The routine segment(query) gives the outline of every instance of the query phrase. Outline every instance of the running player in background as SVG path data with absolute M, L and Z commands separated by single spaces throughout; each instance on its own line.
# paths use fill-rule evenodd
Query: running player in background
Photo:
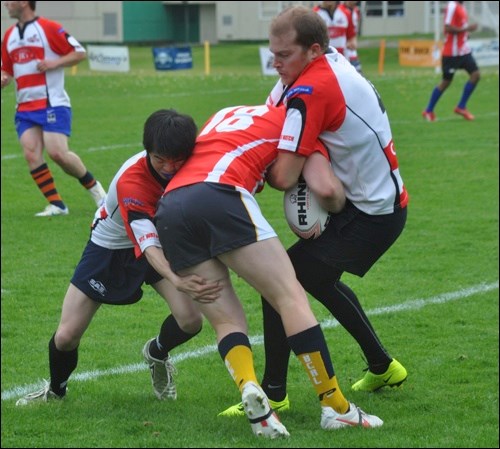
M 468 24 L 468 15 L 462 1 L 449 1 L 446 8 L 445 13 L 444 25 L 445 39 L 442 54 L 442 82 L 433 89 L 428 105 L 421 115 L 426 120 L 432 122 L 437 119 L 435 114 L 434 109 L 441 96 L 451 84 L 457 70 L 462 69 L 466 71 L 469 75 L 469 80 L 465 83 L 460 101 L 455 108 L 454 112 L 469 121 L 474 120 L 474 116 L 469 112 L 466 106 L 469 99 L 477 85 L 480 79 L 480 72 L 471 50 L 467 42 L 469 33 L 477 30 L 478 24 Z
M 325 430 L 351 426 L 376 427 L 383 425 L 382 419 L 365 413 L 345 398 L 338 383 L 323 332 L 311 309 L 304 290 L 297 280 L 292 264 L 275 232 L 263 215 L 254 197 L 263 187 L 267 170 L 273 171 L 273 162 L 279 153 L 277 147 L 297 149 L 293 155 L 302 161 L 301 167 L 291 167 L 291 175 L 297 178 L 310 159 L 327 170 L 327 176 L 320 178 L 330 192 L 323 205 L 328 210 L 337 211 L 342 209 L 345 199 L 343 189 L 329 165 L 323 145 L 319 141 L 303 146 L 291 126 L 283 130 L 285 108 L 261 105 L 229 107 L 217 112 L 205 125 L 199 134 L 193 155 L 176 174 L 159 203 L 155 218 L 161 244 L 171 263 L 172 270 L 182 275 L 196 274 L 210 282 L 219 282 L 223 289 L 219 298 L 212 303 L 197 305 L 215 330 L 219 352 L 241 395 L 243 412 L 250 421 L 254 434 L 272 438 L 288 436 L 288 431 L 277 417 L 256 377 L 244 310 L 231 282 L 230 269 L 263 295 L 278 315 L 278 325 L 283 331 L 287 351 L 293 350 L 309 377 L 321 405 L 321 427 Z M 310 179 L 305 167 L 304 177 L 307 182 L 319 173 L 315 169 Z
M 133 304 L 142 298 L 142 284 L 149 284 L 163 297 L 170 307 L 171 313 L 163 322 L 158 337 L 147 342 L 143 349 L 143 355 L 150 367 L 154 393 L 160 399 L 176 399 L 177 393 L 173 376 L 175 369 L 169 358 L 169 351 L 195 336 L 202 328 L 202 316 L 190 298 L 201 301 L 211 301 L 217 299 L 220 288 L 216 283 L 208 284 L 196 275 L 181 277 L 172 272 L 160 246 L 158 236 L 153 220 L 157 202 L 174 173 L 192 153 L 196 136 L 197 128 L 192 118 L 172 110 L 159 110 L 152 114 L 144 124 L 143 143 L 145 150 L 132 157 L 124 163 L 113 179 L 105 203 L 96 211 L 89 240 L 72 278 L 64 299 L 59 327 L 48 343 L 50 380 L 39 390 L 29 394 L 17 401 L 16 405 L 20 406 L 62 398 L 66 395 L 67 385 L 70 376 L 77 366 L 79 344 L 93 317 L 102 304 L 121 305 Z M 110 341 L 106 344 L 107 350 L 120 342 Z
M 347 42 L 347 46 L 345 52 L 345 56 L 349 61 L 356 69 L 362 75 L 362 66 L 359 57 L 357 49 L 357 38 L 360 34 L 361 26 L 361 12 L 358 6 L 359 1 L 344 1 L 344 5 L 351 11 L 351 15 L 356 34 L 356 38 L 351 39 Z
M 352 19 L 351 12 L 348 8 L 339 1 L 323 1 L 320 5 L 313 8 L 313 9 L 324 21 L 328 29 L 329 45 L 335 48 L 339 53 L 344 54 L 349 42 L 349 47 L 353 48 L 357 47 L 355 26 Z
M 71 133 L 72 114 L 69 96 L 64 89 L 64 68 L 76 65 L 87 57 L 85 49 L 75 38 L 68 34 L 60 24 L 35 15 L 36 1 L 4 1 L 5 6 L 11 18 L 15 18 L 19 21 L 7 30 L 2 42 L 1 69 L 1 88 L 5 88 L 14 78 L 16 86 L 17 110 L 15 116 L 15 126 L 32 178 L 49 203 L 44 210 L 34 215 L 40 217 L 69 214 L 69 210 L 58 192 L 51 172 L 43 156 L 44 146 L 50 158 L 62 168 L 64 172 L 78 179 L 81 185 L 87 189 L 97 206 L 101 206 L 106 194 L 102 186 L 87 169 L 78 155 L 68 149 L 68 138 Z

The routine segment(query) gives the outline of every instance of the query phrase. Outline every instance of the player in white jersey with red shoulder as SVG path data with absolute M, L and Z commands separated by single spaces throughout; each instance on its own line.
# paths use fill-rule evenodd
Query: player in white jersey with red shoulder
M 327 146 L 333 171 L 344 187 L 346 199 L 345 207 L 339 213 L 332 213 L 329 223 L 322 235 L 313 240 L 300 240 L 287 250 L 298 279 L 306 291 L 322 303 L 359 344 L 367 361 L 368 367 L 366 374 L 351 386 L 353 390 L 372 392 L 386 386 L 399 386 L 407 379 L 407 371 L 383 346 L 354 292 L 340 279 L 345 271 L 362 277 L 399 237 L 406 223 L 408 196 L 400 172 L 387 112 L 381 99 L 373 86 L 338 51 L 329 48 L 329 39 L 326 25 L 317 14 L 308 8 L 297 6 L 285 10 L 272 21 L 270 29 L 270 47 L 280 79 L 268 98 L 269 104 L 286 106 L 287 112 L 283 128 L 289 136 L 286 145 L 279 144 L 280 152 L 268 179 L 271 185 L 284 190 L 297 183 L 297 174 L 304 170 L 304 159 L 297 156 L 298 146 L 310 147 L 318 138 Z M 277 410 L 290 408 L 287 390 L 288 361 L 290 352 L 279 314 L 263 299 L 266 365 L 261 385 Z M 241 415 L 241 403 L 221 412 L 224 416 Z M 321 183 L 321 176 L 310 187 L 315 192 Z
M 144 126 L 143 143 L 145 149 L 125 162 L 112 180 L 105 203 L 97 210 L 92 225 L 90 238 L 76 268 L 65 296 L 59 326 L 49 342 L 50 380 L 42 388 L 18 400 L 17 406 L 63 398 L 66 394 L 67 384 L 70 376 L 77 366 L 79 344 L 93 317 L 102 304 L 119 305 L 134 304 L 142 298 L 142 285 L 149 284 L 166 300 L 171 312 L 164 321 L 157 337 L 148 341 L 143 347 L 143 355 L 151 370 L 151 378 L 155 395 L 160 399 L 176 399 L 177 393 L 173 376 L 175 369 L 169 357 L 169 351 L 193 337 L 201 330 L 202 316 L 191 300 L 210 301 L 217 299 L 220 288 L 217 283 L 209 284 L 196 275 L 181 277 L 173 272 L 161 249 L 157 231 L 153 222 L 157 202 L 174 173 L 192 153 L 197 131 L 196 125 L 191 117 L 170 109 L 156 111 L 148 118 Z M 120 342 L 110 340 L 106 345 L 108 350 Z
M 81 185 L 86 188 L 98 206 L 103 203 L 106 193 L 102 186 L 87 169 L 78 155 L 68 149 L 68 138 L 71 134 L 72 114 L 70 100 L 64 86 L 64 68 L 75 65 L 86 58 L 86 52 L 83 46 L 72 36 L 67 33 L 61 24 L 36 15 L 36 1 L 5 1 L 5 5 L 11 18 L 17 19 L 18 23 L 8 28 L 2 42 L 1 69 L 1 89 L 15 79 L 17 105 L 15 117 L 16 131 L 33 180 L 49 203 L 43 211 L 34 215 L 42 217 L 68 214 L 69 210 L 58 191 L 51 171 L 44 159 L 43 153 L 44 147 L 51 159 L 62 168 L 64 172 L 78 179 Z
M 476 23 L 469 24 L 467 11 L 463 5 L 464 1 L 449 1 L 445 10 L 444 27 L 445 40 L 442 52 L 442 80 L 433 90 L 428 104 L 426 108 L 422 113 L 424 119 L 431 122 L 437 120 L 434 109 L 438 101 L 451 84 L 457 70 L 464 70 L 468 73 L 469 77 L 463 88 L 462 95 L 453 112 L 470 121 L 474 120 L 474 115 L 470 113 L 467 107 L 467 102 L 475 89 L 480 79 L 480 71 L 476 62 L 472 54 L 472 50 L 468 44 L 469 33 L 477 30 L 478 26 Z
M 279 146 L 287 152 L 293 148 L 295 156 L 303 161 L 306 167 L 309 162 L 328 168 L 331 175 L 326 180 L 331 189 L 331 203 L 325 205 L 328 209 L 337 211 L 342 209 L 345 199 L 343 188 L 330 169 L 323 145 L 318 140 L 303 145 L 290 128 L 283 128 L 285 108 L 261 105 L 227 108 L 215 114 L 201 130 L 192 156 L 176 174 L 159 203 L 156 219 L 160 240 L 174 271 L 184 275 L 197 274 L 210 282 L 219 282 L 223 287 L 220 298 L 210 304 L 199 304 L 200 309 L 215 330 L 219 352 L 241 395 L 243 412 L 247 417 L 255 434 L 270 438 L 287 437 L 289 432 L 279 420 L 256 378 L 245 316 L 242 305 L 233 288 L 229 270 L 233 271 L 264 296 L 283 322 L 285 341 L 292 349 L 308 374 L 321 406 L 321 427 L 328 430 L 349 426 L 376 427 L 383 425 L 382 420 L 361 410 L 345 398 L 339 386 L 323 333 L 311 309 L 304 291 L 297 279 L 289 259 L 275 232 L 263 215 L 254 197 L 262 188 L 268 172 L 272 172 Z M 300 171 L 293 174 L 298 178 Z
M 343 4 L 339 1 L 322 1 L 321 4 L 312 9 L 324 20 L 327 27 L 329 39 L 329 45 L 337 49 L 340 53 L 344 54 L 348 46 L 355 49 L 357 45 L 356 38 L 356 32 L 352 18 L 351 11 Z
M 348 41 L 346 45 L 346 49 L 344 54 L 349 61 L 356 69 L 360 73 L 362 73 L 362 67 L 361 62 L 359 58 L 357 47 L 358 47 L 357 36 L 359 36 L 361 31 L 361 23 L 362 17 L 361 12 L 358 6 L 359 1 L 344 1 L 343 4 L 351 13 L 352 22 L 354 27 L 356 36 Z

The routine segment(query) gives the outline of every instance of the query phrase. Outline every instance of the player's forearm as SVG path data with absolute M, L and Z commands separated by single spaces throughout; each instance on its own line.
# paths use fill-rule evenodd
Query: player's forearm
M 149 246 L 144 250 L 144 254 L 149 263 L 155 270 L 159 274 L 163 277 L 171 282 L 175 287 L 177 284 L 178 276 L 171 270 L 170 265 L 168 261 L 165 257 L 162 249 L 158 247 L 154 246 Z
M 330 163 L 325 157 L 317 152 L 307 158 L 303 168 L 302 174 L 307 184 L 316 197 L 323 208 L 331 212 L 337 213 L 341 211 L 344 207 L 346 199 L 343 185 L 339 178 L 334 173 Z

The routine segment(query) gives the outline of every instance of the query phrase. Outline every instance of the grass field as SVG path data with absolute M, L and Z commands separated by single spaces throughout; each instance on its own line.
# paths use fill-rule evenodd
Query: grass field
M 33 218 L 46 204 L 30 177 L 13 128 L 14 98 L 13 85 L 2 91 L 1 114 L 1 221 L 2 225 L 1 380 L 1 447 L 454 447 L 499 447 L 498 222 L 499 198 L 498 67 L 482 69 L 482 78 L 468 105 L 477 118 L 470 123 L 452 113 L 467 76 L 460 72 L 436 108 L 437 123 L 425 123 L 420 115 L 439 76 L 431 69 L 404 69 L 398 66 L 395 49 L 388 48 L 383 76 L 377 73 L 378 49 L 360 50 L 365 73 L 381 94 L 390 117 L 402 175 L 410 195 L 409 218 L 401 238 L 362 280 L 346 274 L 343 279 L 355 290 L 389 351 L 407 367 L 410 376 L 401 389 L 369 394 L 350 391 L 350 384 L 362 376 L 365 363 L 354 340 L 312 299 L 313 308 L 324 327 L 341 387 L 349 400 L 384 419 L 384 427 L 372 430 L 354 429 L 326 432 L 319 429 L 320 407 L 298 361 L 291 360 L 289 377 L 290 411 L 280 415 L 292 438 L 272 442 L 255 438 L 246 419 L 218 419 L 217 413 L 240 397 L 216 350 L 214 334 L 207 322 L 199 336 L 173 352 L 177 368 L 178 401 L 161 403 L 153 396 L 149 374 L 140 352 L 145 341 L 156 334 L 167 312 L 162 300 L 148 287 L 141 302 L 128 307 L 102 307 L 82 340 L 78 367 L 71 379 L 65 401 L 16 409 L 15 399 L 36 387 L 48 376 L 48 341 L 57 327 L 62 299 L 87 239 L 95 204 L 80 185 L 49 161 L 59 190 L 70 209 L 69 217 Z M 262 103 L 276 79 L 261 76 L 257 44 L 219 45 L 211 49 L 211 75 L 205 77 L 202 47 L 194 48 L 194 69 L 180 72 L 154 72 L 151 48 L 131 48 L 131 73 L 117 74 L 90 72 L 85 61 L 66 81 L 73 105 L 74 122 L 71 146 L 106 188 L 121 163 L 141 149 L 143 120 L 156 109 L 170 107 L 192 114 L 200 126 L 214 111 L 229 105 Z M 258 376 L 262 373 L 263 357 L 260 297 L 240 279 L 233 280 L 247 312 Z M 281 193 L 266 187 L 257 199 L 286 246 L 295 240 L 283 219 Z

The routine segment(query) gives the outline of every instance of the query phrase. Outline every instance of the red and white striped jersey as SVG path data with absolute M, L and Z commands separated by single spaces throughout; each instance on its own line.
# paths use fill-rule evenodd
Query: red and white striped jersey
M 53 60 L 75 51 L 80 52 L 85 52 L 84 48 L 76 39 L 69 35 L 59 23 L 40 17 L 26 23 L 23 29 L 17 24 L 10 27 L 5 34 L 2 44 L 2 50 L 1 69 L 14 77 L 16 84 L 17 111 L 30 111 L 42 109 L 49 107 L 63 106 L 70 107 L 70 100 L 64 88 L 64 68 L 62 67 L 42 73 L 36 69 L 39 60 Z
M 398 208 L 407 206 L 408 198 L 400 173 L 387 112 L 373 85 L 356 71 L 346 58 L 337 52 L 333 51 L 316 59 L 308 65 L 292 86 L 284 91 L 283 83 L 277 82 L 266 103 L 276 105 L 282 102 L 287 106 L 287 115 L 284 125 L 287 134 L 291 134 L 295 138 L 280 142 L 279 149 L 295 151 L 294 144 L 306 148 L 313 146 L 318 136 L 328 149 L 333 170 L 343 183 L 347 198 L 357 207 L 364 212 L 373 215 L 391 214 Z
M 193 154 L 175 175 L 168 185 L 166 192 L 187 185 L 200 182 L 211 182 L 225 184 L 243 188 L 253 195 L 263 189 L 267 169 L 276 158 L 278 154 L 278 141 L 291 141 L 294 137 L 282 130 L 285 117 L 285 107 L 276 108 L 264 105 L 258 106 L 239 106 L 226 108 L 218 112 L 209 119 L 202 129 L 197 139 Z M 320 151 L 328 158 L 326 150 L 320 142 L 316 141 L 308 148 L 297 145 L 297 153 L 306 157 L 316 151 Z
M 445 29 L 444 33 L 445 35 L 445 40 L 442 52 L 442 56 L 462 56 L 471 53 L 471 50 L 467 42 L 469 33 L 465 31 L 458 33 L 447 33 Z M 460 28 L 464 28 L 468 26 L 468 16 L 464 6 L 456 1 L 449 1 L 445 11 L 445 15 L 444 24 Z
M 357 35 L 352 18 L 351 12 L 344 4 L 339 4 L 336 8 L 332 16 L 328 10 L 322 7 L 314 8 L 314 10 L 326 23 L 330 40 L 329 45 L 337 49 L 341 53 L 343 54 L 346 47 L 347 40 Z
M 354 6 L 350 11 L 351 11 L 353 25 L 355 29 L 356 35 L 359 35 L 360 31 L 361 13 L 361 12 L 358 6 Z
M 168 181 L 163 179 L 155 172 L 148 159 L 146 151 L 142 151 L 127 160 L 116 174 L 109 187 L 105 204 L 97 210 L 92 224 L 91 241 L 100 246 L 109 249 L 121 249 L 134 247 L 136 257 L 140 257 L 146 248 L 150 246 L 161 247 L 157 231 L 153 223 L 153 218 L 155 214 L 158 201 L 163 193 Z

